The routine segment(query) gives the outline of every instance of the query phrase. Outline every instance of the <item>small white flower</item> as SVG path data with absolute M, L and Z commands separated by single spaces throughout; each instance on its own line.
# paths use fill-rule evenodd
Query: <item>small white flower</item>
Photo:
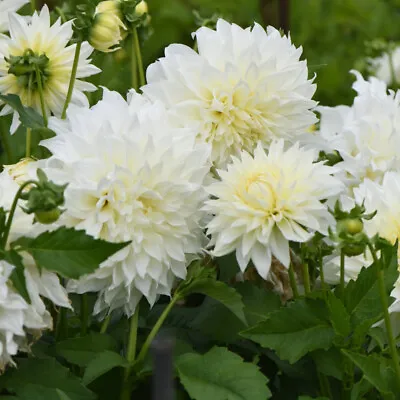
M 357 95 L 352 106 L 324 107 L 317 108 L 321 113 L 321 122 L 320 135 L 325 141 L 325 151 L 338 151 L 344 160 L 336 166 L 342 170 L 342 177 L 349 188 L 349 197 L 354 198 L 353 188 L 358 187 L 366 178 L 380 183 L 386 171 L 400 169 L 400 158 L 397 150 L 400 146 L 400 93 L 388 92 L 385 83 L 373 78 L 366 82 L 359 73 L 354 71 L 357 79 L 353 85 Z
M 39 13 L 35 12 L 30 20 L 15 13 L 9 13 L 10 31 L 10 37 L 0 41 L 0 93 L 5 94 L 17 94 L 24 105 L 33 107 L 41 114 L 41 109 L 39 93 L 35 71 L 25 73 L 13 71 L 18 75 L 10 72 L 12 57 L 21 57 L 30 52 L 38 57 L 46 56 L 48 61 L 41 67 L 45 105 L 45 110 L 47 114 L 61 115 L 68 89 L 73 62 L 76 44 L 68 45 L 72 37 L 72 21 L 61 24 L 60 18 L 51 26 L 49 8 L 45 5 Z M 94 49 L 85 41 L 82 45 L 77 72 L 77 78 L 72 96 L 71 103 L 83 106 L 88 106 L 88 101 L 83 92 L 97 90 L 93 84 L 79 80 L 100 72 L 98 68 L 91 64 L 88 58 Z M 11 113 L 12 109 L 6 104 L 0 115 Z M 17 123 L 15 114 L 13 129 L 15 130 Z
M 209 146 L 196 146 L 195 136 L 171 127 L 166 113 L 161 104 L 149 105 L 139 94 L 131 93 L 128 103 L 119 94 L 105 90 L 103 100 L 90 109 L 72 107 L 68 113 L 68 121 L 52 119 L 49 125 L 58 135 L 42 143 L 54 154 L 46 162 L 45 172 L 56 182 L 67 182 L 65 211 L 59 222 L 80 229 L 84 229 L 88 234 L 113 242 L 133 241 L 130 245 L 105 261 L 96 272 L 70 284 L 69 288 L 80 293 L 99 290 L 100 294 L 95 309 L 95 313 L 121 308 L 128 316 L 133 313 L 139 301 L 144 295 L 152 305 L 160 294 L 169 295 L 176 277 L 185 279 L 187 266 L 193 254 L 199 253 L 203 245 L 202 221 L 203 213 L 199 209 L 207 195 L 202 185 L 209 170 Z
M 340 181 L 330 175 L 336 170 L 320 163 L 314 163 L 315 153 L 310 150 L 301 149 L 297 144 L 285 151 L 283 140 L 272 143 L 267 156 L 260 143 L 257 147 L 253 157 L 243 150 L 240 159 L 233 157 L 233 162 L 228 165 L 227 171 L 219 170 L 221 181 L 212 184 L 208 189 L 209 193 L 217 198 L 206 202 L 206 210 L 215 215 L 207 227 L 212 237 L 211 244 L 215 245 L 212 255 L 221 256 L 236 250 L 236 256 L 241 270 L 244 271 L 251 258 L 260 276 L 267 278 L 273 254 L 284 266 L 288 267 L 290 262 L 289 241 L 304 242 L 311 237 L 314 230 L 325 233 L 333 219 L 326 206 L 320 201 L 337 195 L 343 189 Z
M 30 2 L 28 1 L 30 0 L 0 0 L 0 32 L 4 32 L 8 31 L 9 27 L 8 13 L 17 11 L 24 5 Z
M 177 124 L 190 127 L 197 132 L 199 141 L 212 144 L 212 160 L 218 168 L 228 164 L 231 155 L 238 155 L 243 149 L 251 153 L 260 140 L 266 148 L 275 139 L 283 137 L 289 140 L 294 140 L 308 129 L 317 120 L 311 110 L 316 104 L 311 99 L 315 91 L 315 85 L 308 78 L 308 71 L 306 61 L 299 61 L 303 49 L 294 47 L 289 37 L 283 36 L 274 27 L 268 27 L 267 32 L 259 25 L 245 29 L 220 19 L 217 24 L 216 31 L 203 27 L 195 32 L 198 46 L 198 53 L 184 45 L 173 44 L 166 48 L 165 57 L 150 66 L 147 71 L 148 84 L 141 89 L 149 98 L 161 100 L 175 117 Z

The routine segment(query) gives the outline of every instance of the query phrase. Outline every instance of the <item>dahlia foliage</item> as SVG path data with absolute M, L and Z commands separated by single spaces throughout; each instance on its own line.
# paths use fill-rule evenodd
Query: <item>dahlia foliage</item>
M 51 9 L 46 5 L 30 14 L 27 1 L 0 0 L 0 113 L 1 117 L 0 229 L 0 398 L 73 400 L 150 398 L 151 389 L 166 396 L 201 400 L 226 399 L 264 400 L 270 398 L 395 399 L 400 390 L 400 365 L 397 347 L 400 330 L 400 290 L 398 242 L 400 238 L 400 92 L 389 89 L 388 65 L 399 57 L 397 50 L 372 61 L 378 76 L 368 78 L 353 70 L 355 97 L 352 106 L 326 107 L 313 98 L 319 78 L 310 72 L 299 48 L 281 30 L 256 24 L 246 29 L 222 19 L 209 19 L 193 33 L 193 46 L 170 44 L 162 57 L 143 69 L 142 50 L 153 29 L 147 2 L 136 0 L 109 0 L 70 7 L 66 4 Z M 123 91 L 112 90 L 112 82 L 120 81 L 128 79 Z M 177 385 L 173 386 L 167 363 L 174 363 Z M 113 73 L 110 82 L 100 71 L 109 67 Z M 151 366 L 150 346 L 157 361 Z

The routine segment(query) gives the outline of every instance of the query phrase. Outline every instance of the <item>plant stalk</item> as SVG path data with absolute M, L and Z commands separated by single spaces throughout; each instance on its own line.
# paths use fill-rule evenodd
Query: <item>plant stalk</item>
M 340 258 L 340 296 L 343 302 L 344 299 L 345 287 L 345 255 L 343 249 L 341 249 Z
M 134 90 L 138 91 L 139 87 L 138 80 L 138 69 L 137 62 L 135 45 L 135 41 L 133 36 L 132 34 L 131 52 L 130 57 L 131 55 L 131 83 Z
M 311 292 L 310 278 L 308 265 L 307 263 L 303 263 L 302 268 L 303 266 L 303 277 L 305 292 L 306 295 L 310 294 Z
M 68 106 L 72 98 L 73 91 L 75 83 L 78 66 L 82 42 L 77 42 L 75 52 L 71 74 L 68 90 L 66 99 L 62 113 L 61 118 L 61 119 L 65 119 Z
M 23 191 L 27 186 L 32 184 L 37 185 L 37 182 L 33 180 L 29 180 L 29 181 L 24 182 L 20 187 L 15 196 L 9 213 L 1 241 L 1 249 L 5 249 L 10 231 L 13 219 L 16 209 L 18 201 Z
M 145 74 L 144 73 L 144 69 L 141 51 L 139 39 L 137 30 L 135 27 L 133 30 L 133 40 L 134 50 L 137 62 L 137 69 L 139 73 L 139 85 L 138 89 L 146 84 Z
M 100 333 L 104 334 L 105 333 L 106 333 L 111 319 L 111 315 L 108 315 L 104 320 L 101 326 Z
M 385 326 L 388 338 L 389 349 L 393 362 L 395 372 L 397 376 L 397 383 L 400 390 L 400 362 L 397 350 L 396 342 L 393 334 L 392 325 L 389 312 L 389 306 L 386 292 L 384 272 L 382 264 L 378 259 L 374 248 L 371 242 L 368 242 L 368 247 L 373 257 L 374 262 L 377 266 L 378 273 L 377 274 L 380 296 L 384 317 Z

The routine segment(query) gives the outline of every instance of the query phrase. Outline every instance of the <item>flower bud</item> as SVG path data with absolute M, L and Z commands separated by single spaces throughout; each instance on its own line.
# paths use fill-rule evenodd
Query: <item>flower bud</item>
M 51 224 L 57 221 L 59 218 L 61 214 L 61 210 L 58 208 L 57 208 L 47 211 L 37 211 L 34 213 L 36 221 L 42 224 Z
M 89 40 L 92 46 L 96 49 L 103 52 L 110 52 L 119 49 L 119 43 L 123 40 L 126 35 L 126 28 L 122 21 L 122 16 L 119 4 L 119 2 L 115 0 L 101 1 L 96 8 L 94 22 L 91 29 Z
M 138 3 L 135 9 L 135 11 L 138 16 L 142 16 L 143 14 L 148 13 L 148 5 L 146 1 L 143 0 L 139 3 Z
M 363 231 L 363 223 L 361 219 L 357 218 L 345 218 L 347 219 L 339 220 L 337 224 L 337 229 L 338 233 L 342 233 L 343 232 L 350 235 L 355 235 Z

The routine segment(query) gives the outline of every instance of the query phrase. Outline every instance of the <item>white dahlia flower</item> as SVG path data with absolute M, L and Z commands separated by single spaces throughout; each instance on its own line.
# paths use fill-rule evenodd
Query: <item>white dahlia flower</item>
M 294 140 L 308 129 L 317 120 L 311 110 L 317 103 L 311 100 L 316 88 L 308 78 L 307 62 L 299 60 L 303 49 L 297 48 L 291 43 L 290 37 L 282 36 L 280 32 L 272 27 L 267 27 L 267 32 L 259 25 L 245 29 L 220 19 L 215 31 L 205 27 L 200 28 L 195 34 L 198 46 L 198 53 L 185 45 L 173 44 L 166 48 L 164 57 L 148 67 L 147 74 L 148 84 L 141 89 L 149 98 L 161 100 L 176 118 L 176 123 L 193 129 L 197 132 L 198 140 L 212 144 L 212 160 L 217 167 L 224 167 L 229 161 L 231 155 L 238 155 L 243 149 L 251 153 L 260 140 L 265 148 L 275 139 L 283 137 L 289 140 Z
M 8 31 L 9 27 L 8 13 L 17 11 L 24 5 L 30 2 L 28 1 L 30 0 L 0 0 L 0 32 L 4 32 Z
M 321 115 L 320 135 L 325 141 L 325 151 L 338 151 L 344 160 L 337 165 L 342 171 L 343 178 L 349 188 L 350 197 L 354 196 L 353 188 L 358 187 L 366 178 L 380 183 L 386 171 L 400 169 L 400 158 L 398 152 L 400 145 L 400 92 L 387 91 L 386 83 L 373 78 L 366 82 L 359 73 L 355 71 L 356 80 L 352 87 L 358 92 L 352 106 L 324 107 L 317 108 Z
M 296 145 L 284 151 L 284 140 L 271 143 L 268 156 L 259 143 L 253 157 L 243 150 L 240 159 L 233 157 L 233 162 L 229 164 L 226 171 L 218 170 L 222 181 L 211 184 L 208 188 L 209 193 L 217 198 L 206 201 L 205 209 L 215 216 L 207 225 L 208 233 L 212 236 L 211 245 L 215 245 L 212 255 L 221 256 L 236 250 L 236 257 L 241 270 L 244 271 L 251 259 L 261 277 L 267 278 L 273 254 L 286 268 L 290 265 L 289 241 L 304 242 L 310 238 L 315 230 L 326 234 L 329 225 L 333 222 L 333 218 L 321 200 L 336 196 L 342 189 L 342 183 L 330 175 L 336 170 L 323 164 L 313 162 L 316 154 L 311 150 L 305 150 Z
M 41 114 L 41 109 L 38 85 L 34 68 L 26 61 L 29 54 L 42 58 L 43 63 L 40 67 L 44 94 L 45 110 L 47 114 L 61 115 L 68 89 L 72 68 L 76 44 L 68 45 L 73 36 L 72 21 L 61 24 L 60 18 L 51 26 L 49 10 L 46 4 L 39 13 L 35 12 L 30 20 L 15 13 L 9 13 L 10 31 L 10 38 L 6 37 L 0 41 L 0 93 L 5 94 L 17 94 L 24 105 L 33 107 Z M 88 106 L 88 100 L 83 92 L 97 90 L 93 84 L 79 80 L 100 72 L 98 68 L 91 64 L 88 58 L 94 49 L 85 41 L 81 49 L 75 84 L 71 102 L 81 106 Z M 1 113 L 3 115 L 13 112 L 9 105 L 5 105 Z M 17 115 L 15 114 L 13 130 L 17 127 Z
M 195 142 L 195 135 L 172 128 L 161 104 L 149 105 L 139 94 L 132 93 L 128 103 L 117 93 L 105 90 L 103 100 L 89 110 L 71 106 L 65 122 L 54 118 L 50 120 L 50 126 L 58 135 L 41 143 L 54 154 L 46 162 L 45 169 L 50 179 L 69 184 L 65 192 L 66 210 L 60 219 L 60 223 L 84 230 L 90 235 L 113 242 L 132 241 L 131 244 L 108 259 L 94 273 L 70 282 L 70 289 L 77 292 L 100 291 L 94 313 L 121 308 L 128 315 L 133 314 L 137 304 L 144 295 L 152 305 L 160 294 L 170 295 L 175 278 L 185 278 L 187 266 L 192 256 L 200 252 L 203 246 L 202 220 L 203 214 L 200 208 L 207 195 L 203 187 L 204 180 L 209 170 L 209 145 L 198 146 Z
M 9 277 L 14 267 L 5 261 L 0 261 L 0 370 L 4 368 L 7 363 L 12 362 L 12 356 L 16 355 L 17 351 L 28 351 L 29 344 L 25 335 L 27 331 L 38 334 L 45 329 L 52 329 L 53 323 L 51 315 L 47 309 L 42 298 L 46 298 L 58 306 L 70 308 L 70 304 L 65 290 L 60 283 L 58 276 L 54 273 L 45 270 L 39 271 L 32 257 L 27 254 L 22 254 L 25 268 L 24 272 L 27 290 L 32 304 L 27 303 L 13 287 Z M 21 176 L 22 171 L 27 169 L 26 160 L 20 165 L 6 166 L 4 171 L 0 175 L 0 207 L 9 210 L 20 184 L 28 179 L 28 174 L 23 180 Z M 33 237 L 39 232 L 33 223 L 33 216 L 25 214 L 20 207 L 17 207 L 9 237 L 9 243 L 23 236 Z

